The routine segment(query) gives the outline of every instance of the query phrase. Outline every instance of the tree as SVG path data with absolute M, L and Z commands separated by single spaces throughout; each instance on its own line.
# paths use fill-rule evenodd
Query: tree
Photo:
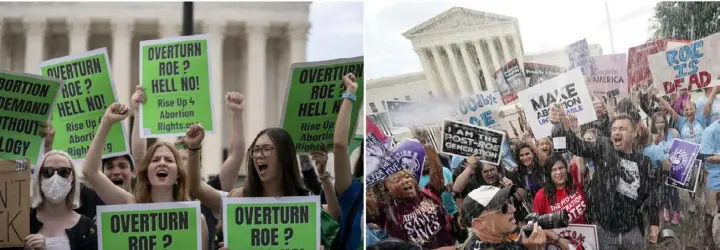
M 654 16 L 651 20 L 652 40 L 663 39 L 692 40 L 697 40 L 715 33 L 720 32 L 720 2 L 700 1 L 694 2 L 664 1 L 656 4 L 654 11 Z

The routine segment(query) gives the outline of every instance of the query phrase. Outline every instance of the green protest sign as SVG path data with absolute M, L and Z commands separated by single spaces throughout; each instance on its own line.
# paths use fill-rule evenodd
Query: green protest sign
M 107 108 L 118 100 L 112 76 L 106 48 L 94 50 L 59 58 L 52 59 L 41 63 L 41 71 L 43 75 L 64 81 L 52 118 L 52 125 L 56 132 L 53 143 L 52 148 L 65 151 L 75 160 L 83 160 L 85 157 Z M 103 157 L 110 157 L 129 154 L 128 138 L 125 123 L 116 123 L 110 129 L 104 149 Z
M 210 59 L 207 34 L 164 39 L 143 41 L 140 44 L 141 55 L 140 66 L 140 81 L 145 90 L 146 96 L 146 101 L 140 108 L 141 138 L 152 138 L 168 136 L 184 136 L 188 127 L 195 123 L 200 123 L 205 129 L 206 133 L 214 132 L 213 108 L 211 102 L 211 96 Z
M 351 127 L 349 131 L 355 131 L 363 100 L 363 74 L 364 60 L 362 56 L 357 58 L 339 59 L 329 61 L 296 63 L 292 64 L 288 90 L 281 123 L 282 127 L 290 133 L 296 145 L 297 153 L 308 154 L 316 150 L 320 150 L 320 145 L 325 144 L 332 150 L 334 128 L 338 113 L 343 100 L 342 96 L 345 90 L 342 78 L 348 73 L 352 73 L 357 77 L 358 88 L 355 94 L 357 98 L 353 107 L 351 117 Z M 353 136 L 351 132 L 349 139 Z
M 41 134 L 43 123 L 49 122 L 51 111 L 56 102 L 58 93 L 63 82 L 56 79 L 34 75 L 0 70 L 0 159 L 17 160 L 25 158 L 29 158 L 32 164 L 36 164 L 43 154 L 43 147 L 44 139 Z
M 309 250 L 319 249 L 321 232 L 320 217 L 320 201 L 319 196 L 307 196 L 303 197 L 257 198 L 223 198 L 224 245 L 229 249 L 250 249 L 279 250 L 286 249 Z
M 177 249 L 202 249 L 201 213 L 199 202 L 169 202 L 165 203 L 156 203 L 98 206 L 97 226 L 98 230 L 98 250 L 128 249 L 145 250 L 158 249 L 172 250 Z

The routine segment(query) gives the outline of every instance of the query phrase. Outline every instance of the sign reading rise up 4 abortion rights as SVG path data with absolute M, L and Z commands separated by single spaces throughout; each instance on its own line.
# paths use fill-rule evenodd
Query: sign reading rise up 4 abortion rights
M 98 250 L 122 249 L 137 250 L 146 250 L 163 249 L 168 250 L 183 249 L 202 249 L 201 221 L 200 202 L 169 202 L 167 203 L 157 203 L 97 206 L 98 214 L 97 224 L 98 232 Z
M 566 113 L 577 115 L 579 126 L 593 121 L 597 119 L 595 111 L 592 104 L 592 100 L 585 82 L 585 80 L 580 68 L 576 68 L 565 73 L 526 90 L 522 91 L 518 93 L 519 101 L 523 108 L 525 116 L 533 131 L 535 138 L 549 137 L 551 135 L 552 125 L 549 120 L 549 111 L 552 104 L 559 103 L 565 106 Z
M 61 90 L 57 104 L 53 111 L 52 126 L 57 131 L 51 148 L 65 151 L 76 160 L 83 160 L 85 157 L 107 108 L 117 100 L 106 48 L 103 48 L 41 62 L 41 70 L 43 75 L 55 78 L 64 81 L 64 86 Z M 103 156 L 108 157 L 129 154 L 129 147 L 127 141 L 127 132 L 124 123 L 115 123 L 108 134 Z
M 658 91 L 658 95 L 663 95 L 674 94 L 681 90 L 685 90 L 690 91 L 720 85 L 720 80 L 717 79 L 720 74 L 720 55 L 720 34 L 715 34 L 676 48 L 670 49 L 666 51 L 648 56 L 649 65 L 652 75 L 653 83 Z
M 17 160 L 29 157 L 31 164 L 36 164 L 42 155 L 44 138 L 41 136 L 42 124 L 49 121 L 51 110 L 57 101 L 57 95 L 62 84 L 60 80 L 39 76 L 0 70 L 0 159 Z
M 298 250 L 312 250 L 319 249 L 321 232 L 320 221 L 320 201 L 319 196 L 308 196 L 304 197 L 256 198 L 224 198 L 223 202 L 224 244 L 227 249 L 252 249 L 275 250 L 293 249 Z
M 284 129 L 289 132 L 296 144 L 297 153 L 308 154 L 316 150 L 320 150 L 321 145 L 325 144 L 332 149 L 335 122 L 343 100 L 342 96 L 345 90 L 342 78 L 349 73 L 353 73 L 356 77 L 358 88 L 355 94 L 357 97 L 351 113 L 351 132 L 356 130 L 359 114 L 363 101 L 364 84 L 363 75 L 364 61 L 363 57 L 332 60 L 328 61 L 295 63 L 291 67 L 291 73 L 285 106 L 283 113 L 281 124 Z
M 200 123 L 208 134 L 214 132 L 213 108 L 211 104 L 211 96 L 210 59 L 207 34 L 164 39 L 143 41 L 140 44 L 141 53 L 140 68 L 140 81 L 145 90 L 146 96 L 146 101 L 140 108 L 141 138 L 147 138 L 169 136 L 182 136 L 193 123 Z

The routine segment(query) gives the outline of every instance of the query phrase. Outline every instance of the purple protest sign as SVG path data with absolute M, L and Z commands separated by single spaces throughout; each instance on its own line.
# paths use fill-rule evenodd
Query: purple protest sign
M 700 145 L 686 141 L 677 139 L 674 139 L 671 144 L 669 152 L 669 160 L 671 164 L 670 175 L 670 179 L 680 184 L 685 184 L 700 149 Z
M 424 149 L 422 145 L 418 140 L 406 138 L 399 142 L 393 150 L 392 153 L 399 157 L 401 166 L 406 169 L 414 173 L 416 178 L 419 179 L 422 174 L 423 165 L 425 158 L 425 153 Z

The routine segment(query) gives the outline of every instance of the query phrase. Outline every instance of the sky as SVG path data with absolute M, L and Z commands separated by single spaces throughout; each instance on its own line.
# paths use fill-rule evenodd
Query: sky
M 311 28 L 309 33 L 307 51 L 307 61 L 318 61 L 360 56 L 364 55 L 363 50 L 364 46 L 363 41 L 363 20 L 364 16 L 363 7 L 363 2 L 331 2 L 324 1 L 320 2 L 312 2 L 310 8 L 310 16 Z
M 403 37 L 402 33 L 453 7 L 462 7 L 480 11 L 516 17 L 519 22 L 521 37 L 525 54 L 558 50 L 573 42 L 586 38 L 589 44 L 600 44 L 604 54 L 613 54 L 604 1 L 598 0 L 577 1 L 569 0 L 492 0 L 456 1 L 452 0 L 438 1 L 404 1 L 394 0 L 374 1 L 370 0 L 365 4 L 366 78 L 371 79 L 422 71 L 422 67 L 410 41 Z M 645 43 L 650 36 L 650 21 L 656 1 L 652 0 L 607 0 L 612 29 L 615 53 L 627 53 L 627 49 Z

